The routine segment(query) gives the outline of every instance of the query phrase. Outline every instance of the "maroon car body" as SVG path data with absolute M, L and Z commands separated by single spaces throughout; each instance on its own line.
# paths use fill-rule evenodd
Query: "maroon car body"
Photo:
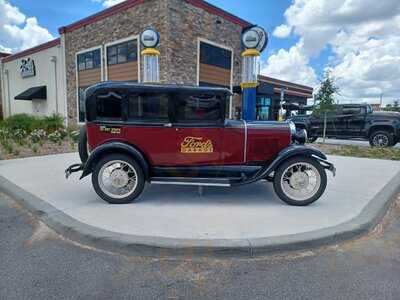
M 219 88 L 106 82 L 93 86 L 86 91 L 86 130 L 81 134 L 80 150 L 82 164 L 73 166 L 67 169 L 67 175 L 75 171 L 83 170 L 82 178 L 92 173 L 93 187 L 103 199 L 111 203 L 129 203 L 139 196 L 145 183 L 178 184 L 206 186 L 235 186 L 247 184 L 260 180 L 274 181 L 274 187 L 281 199 L 292 205 L 307 205 L 317 200 L 322 194 L 326 186 L 325 168 L 334 171 L 333 165 L 326 161 L 326 156 L 318 150 L 304 146 L 305 137 L 303 132 L 296 132 L 294 124 L 287 122 L 244 121 L 226 119 L 226 107 L 231 95 L 230 90 Z M 314 180 L 317 185 L 309 196 L 295 199 L 285 192 L 285 187 L 291 188 L 308 184 Z M 315 179 L 310 177 L 311 171 L 315 173 Z M 90 154 L 85 153 L 87 143 Z M 278 183 L 277 174 L 281 177 Z

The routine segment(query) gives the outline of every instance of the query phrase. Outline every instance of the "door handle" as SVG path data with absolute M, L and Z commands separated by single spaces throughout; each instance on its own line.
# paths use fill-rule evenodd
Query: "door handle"
M 164 127 L 171 128 L 172 127 L 172 123 L 168 123 L 164 124 Z

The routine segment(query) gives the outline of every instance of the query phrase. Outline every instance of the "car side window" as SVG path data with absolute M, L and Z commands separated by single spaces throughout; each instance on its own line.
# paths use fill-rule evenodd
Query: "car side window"
M 361 114 L 361 108 L 359 107 L 343 107 L 343 115 L 354 115 Z
M 223 111 L 221 97 L 214 95 L 188 94 L 183 93 L 181 94 L 175 94 L 174 98 L 175 108 L 175 118 L 178 123 L 189 124 L 221 124 L 223 121 Z
M 168 110 L 169 104 L 169 95 L 164 93 L 142 93 L 138 94 L 133 94 L 129 95 L 128 100 L 128 121 L 153 122 L 168 122 L 169 120 Z
M 97 95 L 96 110 L 97 118 L 103 120 L 118 121 L 122 119 L 122 95 L 116 92 L 109 92 Z

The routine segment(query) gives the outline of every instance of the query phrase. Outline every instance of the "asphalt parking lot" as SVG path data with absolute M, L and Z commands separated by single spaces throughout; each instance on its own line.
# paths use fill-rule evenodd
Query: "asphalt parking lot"
M 182 259 L 163 257 L 154 258 L 138 257 L 128 257 L 101 251 L 69 241 L 58 235 L 30 215 L 16 202 L 0 193 L 0 299 L 14 300 L 73 299 L 242 299 L 376 299 L 397 300 L 400 292 L 400 198 L 391 215 L 373 234 L 358 240 L 324 249 L 248 259 L 230 259 L 192 258 L 190 252 Z
M 107 204 L 96 195 L 91 185 L 90 177 L 79 182 L 77 174 L 66 181 L 64 174 L 64 168 L 78 160 L 78 155 L 73 153 L 0 162 L 0 174 L 30 193 L 44 200 L 58 210 L 85 224 L 112 232 L 141 236 L 150 236 L 158 238 L 193 239 L 245 239 L 282 236 L 309 232 L 334 226 L 350 220 L 357 216 L 374 197 L 400 170 L 400 162 L 331 156 L 329 159 L 336 164 L 338 172 L 334 179 L 330 174 L 327 191 L 319 201 L 308 207 L 291 207 L 280 201 L 274 193 L 271 183 L 262 182 L 238 188 L 205 188 L 203 196 L 199 196 L 195 187 L 149 185 L 140 199 L 136 203 L 120 206 Z

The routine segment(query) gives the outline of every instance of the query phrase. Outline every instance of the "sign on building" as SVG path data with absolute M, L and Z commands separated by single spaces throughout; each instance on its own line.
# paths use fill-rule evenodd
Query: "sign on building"
M 21 77 L 24 78 L 32 77 L 36 75 L 36 72 L 34 60 L 32 60 L 29 58 L 27 59 L 22 59 L 20 69 Z

